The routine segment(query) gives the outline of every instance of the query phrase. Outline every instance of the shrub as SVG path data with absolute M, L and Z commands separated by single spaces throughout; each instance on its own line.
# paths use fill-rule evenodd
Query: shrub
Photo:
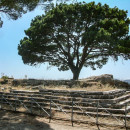
M 10 77 L 7 76 L 3 76 L 0 78 L 6 80 Z

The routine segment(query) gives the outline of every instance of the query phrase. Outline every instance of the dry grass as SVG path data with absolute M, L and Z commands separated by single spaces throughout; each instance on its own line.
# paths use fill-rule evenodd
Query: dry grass
M 19 86 L 15 87 L 15 86 L 4 85 L 0 85 L 0 91 L 9 92 L 12 90 L 19 90 L 20 91 L 21 90 L 26 91 L 24 90 L 28 91 L 32 91 L 37 92 L 40 91 L 38 89 L 36 90 L 30 89 L 32 88 L 27 88 L 24 86 Z
M 79 86 L 74 87 L 70 88 L 66 88 L 62 86 L 40 86 L 44 89 L 57 90 L 65 90 L 72 91 L 70 90 L 83 91 L 90 91 L 88 92 L 93 91 L 101 92 L 100 91 L 102 92 L 103 91 L 108 91 L 117 89 L 119 89 L 114 86 L 112 86 L 108 84 L 105 85 L 99 86 L 97 86 L 95 85 L 82 88 Z M 0 91 L 9 92 L 12 90 L 21 90 L 26 91 L 24 90 L 28 91 L 32 91 L 37 92 L 40 90 L 38 89 L 32 89 L 30 85 L 30 88 L 26 88 L 25 86 L 16 86 L 18 87 L 10 86 L 2 85 L 2 87 L 0 87 Z M 2 89 L 3 88 L 5 89 Z
M 44 86 L 44 89 L 49 89 L 52 90 L 50 89 L 57 90 L 76 90 L 80 91 L 78 90 L 82 91 L 80 90 L 87 91 L 108 91 L 116 89 L 118 89 L 114 86 L 112 86 L 108 84 L 99 86 L 97 85 L 98 86 L 95 85 L 82 88 L 79 86 L 74 87 L 70 88 L 66 88 L 61 86 Z
M 106 84 L 104 85 L 99 82 L 93 82 L 89 83 L 89 85 L 82 87 L 81 88 L 82 84 L 77 86 L 74 86 L 70 87 L 65 85 L 53 86 L 54 85 L 48 86 L 40 85 L 39 87 L 45 89 L 60 90 L 75 90 L 80 91 L 78 90 L 83 91 L 98 91 L 96 92 L 103 91 L 108 91 L 112 90 L 119 89 L 118 87 L 110 85 L 111 84 Z M 36 92 L 34 91 L 39 91 L 38 87 L 39 86 L 34 87 L 36 86 L 12 86 L 7 84 L 5 85 L 0 85 L 0 91 L 10 92 L 10 90 L 25 90 L 32 91 Z M 4 90 L 1 89 L 5 88 L 4 89 Z

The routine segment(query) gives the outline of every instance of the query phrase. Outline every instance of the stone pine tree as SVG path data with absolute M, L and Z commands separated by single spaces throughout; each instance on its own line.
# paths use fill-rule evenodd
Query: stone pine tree
M 60 71 L 72 70 L 73 75 L 73 79 L 76 80 L 78 79 L 82 67 L 89 67 L 89 66 L 93 69 L 100 68 L 107 63 L 109 57 L 112 57 L 116 62 L 121 55 L 125 60 L 130 59 L 130 42 L 128 32 L 129 34 L 129 28 L 130 20 L 127 16 L 127 11 L 121 10 L 116 7 L 111 9 L 108 5 L 101 5 L 101 3 L 96 4 L 93 2 L 87 4 L 85 3 L 77 3 L 68 5 L 66 4 L 62 4 L 58 5 L 44 15 L 35 17 L 35 18 L 31 23 L 30 28 L 25 31 L 26 37 L 23 38 L 18 46 L 18 52 L 22 57 L 23 63 L 31 65 L 35 65 L 48 62 L 52 66 L 57 66 Z

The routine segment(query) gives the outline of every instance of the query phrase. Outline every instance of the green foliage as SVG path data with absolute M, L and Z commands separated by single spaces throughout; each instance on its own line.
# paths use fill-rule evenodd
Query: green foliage
M 16 20 L 17 19 L 29 11 L 30 11 L 34 10 L 37 6 L 41 5 L 44 6 L 45 9 L 50 8 L 48 7 L 52 4 L 49 4 L 53 1 L 51 0 L 46 1 L 48 0 L 0 0 L 0 15 L 2 16 L 3 14 L 7 16 L 10 19 Z M 0 27 L 2 27 L 3 21 L 1 20 L 1 16 L 0 18 Z
M 38 16 L 32 21 L 29 29 L 25 31 L 26 37 L 23 38 L 18 46 L 18 52 L 22 57 L 24 64 L 35 65 L 47 62 L 52 66 L 57 66 L 59 70 L 65 71 L 70 69 L 74 75 L 73 79 L 78 79 L 79 74 L 83 66 L 88 67 L 90 66 L 93 69 L 100 68 L 107 63 L 109 57 L 113 57 L 114 60 L 118 60 L 118 56 L 122 56 L 125 59 L 130 59 L 130 42 L 128 33 L 129 29 L 130 20 L 127 16 L 127 11 L 120 10 L 116 7 L 111 9 L 108 5 L 101 5 L 101 3 L 96 4 L 93 2 L 87 4 L 85 3 L 77 3 L 68 5 L 66 4 L 60 4 L 48 12 L 44 15 Z
M 3 76 L 0 78 L 6 80 L 10 77 L 7 76 Z

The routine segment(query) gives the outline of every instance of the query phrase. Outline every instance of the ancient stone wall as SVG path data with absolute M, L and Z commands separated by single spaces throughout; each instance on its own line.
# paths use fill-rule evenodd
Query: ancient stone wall
M 30 79 L 24 79 L 22 80 L 13 80 L 12 85 L 14 86 L 21 85 L 25 86 L 28 85 L 35 86 L 39 85 L 50 86 L 52 85 L 53 86 L 65 85 L 71 87 L 74 85 L 78 85 L 79 83 L 79 81 L 65 80 L 44 80 Z
M 77 80 L 46 80 L 30 79 L 19 79 L 21 80 L 16 79 L 12 81 L 12 85 L 15 86 L 21 85 L 22 86 L 30 86 L 28 85 L 33 86 L 43 85 L 46 86 L 63 86 L 67 88 L 68 87 L 80 86 L 81 87 L 94 86 L 92 85 L 100 86 L 106 84 L 111 84 L 109 85 L 125 88 L 130 88 L 130 85 L 129 84 L 118 80 L 114 80 L 113 77 L 113 75 L 112 75 L 104 74 L 106 75 L 97 76 L 93 76 L 85 79 Z

